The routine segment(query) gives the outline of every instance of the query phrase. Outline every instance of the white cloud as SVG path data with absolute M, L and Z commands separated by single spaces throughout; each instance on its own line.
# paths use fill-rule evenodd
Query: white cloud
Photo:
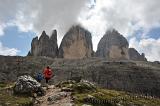
M 44 30 L 48 33 L 51 32 L 52 29 L 56 28 L 61 35 L 62 37 L 66 31 L 74 24 L 77 23 L 77 19 L 82 9 L 84 9 L 89 1 L 89 0 L 50 0 L 29 0 L 24 4 L 22 4 L 26 7 L 22 9 L 20 13 L 16 19 L 16 24 L 21 27 L 19 28 L 28 29 L 26 28 L 32 29 L 37 32 L 40 33 Z
M 77 23 L 77 19 L 82 9 L 86 8 L 89 1 L 89 0 L 45 0 L 5 0 L 0 0 L 0 11 L 1 9 L 0 16 L 0 21 L 2 21 L 6 23 L 9 21 L 14 25 L 18 26 L 18 27 L 20 31 L 24 31 L 26 32 L 32 30 L 35 32 L 39 33 L 45 30 L 49 33 L 54 28 L 55 28 L 59 30 L 60 34 L 64 34 L 73 24 Z
M 125 36 L 127 37 L 132 35 L 134 31 L 142 27 L 143 29 L 147 31 L 151 28 L 158 26 L 160 26 L 160 16 L 159 18 L 160 11 L 159 4 L 160 6 L 160 1 L 158 0 L 96 0 L 96 5 L 94 9 L 90 10 L 86 17 L 90 19 L 84 19 L 82 18 L 81 20 L 84 25 L 92 31 L 92 30 L 94 26 L 94 30 L 99 31 L 96 29 L 100 29 L 97 27 L 102 24 L 104 26 L 103 24 L 105 24 L 105 28 L 104 33 L 108 28 L 112 27 L 116 29 Z M 97 26 L 97 22 L 102 23 L 98 25 Z
M 135 48 L 141 53 L 145 53 L 146 56 L 149 61 L 153 61 L 157 60 L 160 61 L 160 38 L 158 39 L 149 38 L 147 39 L 142 39 L 139 41 L 134 37 L 130 39 L 130 47 L 134 47 Z
M 19 0 L 0 0 L 0 35 L 1 37 L 4 33 L 4 29 L 8 26 L 9 21 L 13 19 L 14 17 L 15 19 L 15 14 L 16 14 L 19 8 L 18 9 L 19 5 L 19 1 L 18 3 Z
M 145 37 L 146 35 L 152 28 L 160 26 L 160 16 L 159 18 L 160 10 L 160 0 L 96 0 L 96 4 L 93 2 L 94 0 L 0 0 L 0 23 L 4 23 L 5 26 L 13 25 L 18 26 L 19 30 L 24 32 L 31 31 L 29 30 L 36 32 L 39 36 L 43 29 L 49 33 L 54 28 L 58 29 L 59 37 L 60 40 L 65 33 L 73 24 L 80 23 L 86 28 L 93 33 L 93 45 L 95 51 L 99 40 L 103 36 L 107 29 L 112 27 L 118 30 L 122 34 L 126 37 L 134 38 L 134 32 L 140 29 L 141 27 L 144 31 L 140 40 L 135 39 L 134 46 L 136 41 L 139 43 L 134 47 L 140 51 L 148 52 L 141 47 L 143 46 L 138 46 L 138 44 L 144 44 L 144 38 L 149 39 Z M 151 43 L 144 48 L 155 47 L 150 40 L 145 41 Z M 2 35 L 5 27 L 1 25 L 0 28 L 0 35 Z M 156 58 L 160 59 L 157 53 L 154 58 L 151 58 L 147 55 L 150 60 L 156 59 Z M 90 1 L 92 6 L 88 6 L 89 2 Z M 152 51 L 157 52 L 154 48 Z M 131 39 L 130 42 L 132 41 L 134 39 Z
M 83 24 L 87 28 L 95 33 L 100 33 L 98 32 L 104 33 L 108 27 L 113 27 L 126 36 L 131 36 L 135 30 L 136 30 L 142 27 L 142 28 L 147 29 L 146 30 L 160 25 L 160 16 L 159 18 L 160 10 L 159 8 L 160 2 L 159 0 L 123 0 L 96 0 L 96 4 L 94 8 L 90 9 L 88 6 L 89 1 L 91 1 L 93 6 L 93 0 L 68 0 L 70 1 L 62 0 L 20 0 L 0 0 L 1 4 L 0 5 L 0 21 L 2 21 L 6 23 L 6 21 L 11 20 L 12 20 L 14 24 L 18 26 L 21 31 L 25 31 L 32 30 L 39 32 L 43 31 L 41 30 L 45 30 L 50 33 L 52 28 L 58 28 L 60 33 L 61 32 L 65 33 L 67 29 L 78 21 Z
M 0 27 L 0 36 L 3 36 L 4 34 L 4 25 L 1 24 Z
M 0 55 L 2 55 L 9 56 L 7 55 L 12 56 L 18 55 L 16 54 L 20 51 L 15 48 L 12 48 L 4 47 L 0 41 Z
M 14 18 L 14 17 L 17 12 L 19 8 L 19 4 L 23 1 L 21 0 L 22 1 L 18 0 L 0 0 L 0 22 L 6 22 L 11 19 Z
M 1 2 L 0 6 L 0 10 L 3 10 L 0 14 L 1 17 L 0 20 L 5 21 L 10 19 L 14 19 L 13 23 L 19 27 L 20 31 L 26 31 L 33 30 L 37 32 L 42 32 L 40 31 L 45 30 L 50 33 L 53 28 L 57 28 L 61 34 L 64 34 L 69 27 L 74 24 L 78 21 L 81 23 L 95 34 L 99 36 L 103 36 L 102 35 L 108 28 L 113 27 L 119 31 L 121 33 L 127 37 L 132 35 L 134 31 L 142 27 L 143 28 L 147 31 L 149 29 L 160 25 L 160 16 L 159 18 L 160 10 L 159 8 L 160 2 L 159 0 L 123 0 L 96 0 L 96 4 L 94 8 L 88 8 L 88 5 L 89 1 L 91 1 L 92 6 L 94 4 L 92 0 L 68 0 L 70 1 L 62 0 L 20 0 L 0 0 Z M 10 9 L 7 8 L 10 7 Z
M 18 27 L 21 32 L 26 32 L 34 30 L 33 29 L 33 25 L 32 20 L 35 18 L 30 15 L 29 17 L 27 16 L 26 18 L 25 15 L 23 12 L 19 11 L 16 15 L 16 19 L 12 21 L 12 25 L 18 26 Z

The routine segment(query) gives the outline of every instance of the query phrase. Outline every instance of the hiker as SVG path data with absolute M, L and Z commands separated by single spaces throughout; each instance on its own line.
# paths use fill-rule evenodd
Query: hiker
M 48 65 L 44 70 L 43 72 L 44 76 L 44 77 L 45 78 L 47 85 L 49 81 L 52 77 L 52 73 L 53 74 L 51 69 Z
M 39 72 L 36 76 L 36 80 L 39 82 L 41 82 L 43 80 L 43 76 L 42 73 Z

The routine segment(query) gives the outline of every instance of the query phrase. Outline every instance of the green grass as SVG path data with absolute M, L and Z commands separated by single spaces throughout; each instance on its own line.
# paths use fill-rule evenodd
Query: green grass
M 121 104 L 123 106 L 127 106 L 133 104 L 134 104 L 134 106 L 160 106 L 160 99 L 156 98 L 145 98 L 138 95 L 133 94 L 120 91 L 110 90 L 106 89 L 102 89 L 98 88 L 97 91 L 93 92 L 83 93 L 84 94 L 78 93 L 73 93 L 73 97 L 76 99 L 74 100 L 77 105 L 81 106 L 81 104 L 83 104 L 85 99 L 89 96 L 95 98 L 97 100 L 106 100 L 113 101 L 113 102 L 117 103 L 115 104 L 114 105 L 111 101 L 111 104 L 111 106 L 118 106 L 116 105 L 117 104 Z M 100 105 L 96 104 L 96 105 L 91 103 L 89 103 L 93 106 L 102 106 L 99 104 Z
M 4 106 L 2 105 L 6 106 L 4 105 L 11 106 L 27 106 L 25 105 L 30 106 L 32 105 L 32 101 L 31 98 L 27 97 L 21 97 L 10 95 L 5 92 L 2 92 L 1 90 L 0 97 L 0 105 Z
M 103 89 L 95 87 L 91 85 L 86 84 L 81 82 L 79 83 L 72 83 L 72 86 L 68 86 L 69 83 L 65 82 L 65 83 L 61 84 L 66 87 L 72 88 L 74 92 L 73 91 L 72 95 L 74 99 L 74 104 L 75 102 L 76 106 L 82 106 L 84 104 L 90 104 L 91 106 L 118 106 L 119 103 L 122 106 L 131 106 L 129 105 L 138 106 L 160 106 L 160 99 L 156 98 L 144 97 L 137 94 L 134 94 L 126 92 L 113 90 Z M 98 103 L 96 104 L 89 101 L 90 102 L 86 102 L 86 98 L 91 98 L 95 100 L 98 100 L 102 102 L 100 103 Z M 107 105 L 101 101 L 103 101 L 105 100 L 109 102 L 108 103 Z
M 3 83 L 5 82 L 0 82 L 0 88 L 4 88 L 9 84 Z
M 12 87 L 14 86 L 14 83 L 8 83 L 0 82 L 0 90 Z
M 32 106 L 33 101 L 32 100 L 30 97 L 25 96 L 21 96 L 13 95 L 12 90 L 12 86 L 15 84 L 11 83 L 6 84 L 8 83 L 0 83 L 0 106 Z

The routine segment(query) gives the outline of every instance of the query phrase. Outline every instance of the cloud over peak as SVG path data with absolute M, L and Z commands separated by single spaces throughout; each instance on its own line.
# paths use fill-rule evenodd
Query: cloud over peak
M 11 22 L 18 26 L 21 31 L 24 31 L 33 30 L 37 32 L 42 32 L 40 31 L 45 30 L 50 33 L 52 29 L 55 28 L 59 29 L 59 31 L 65 33 L 67 29 L 74 24 L 79 23 L 83 24 L 83 26 L 96 33 L 102 32 L 106 31 L 107 28 L 112 27 L 120 31 L 120 33 L 124 34 L 126 36 L 131 36 L 136 29 L 142 28 L 147 31 L 151 28 L 155 27 L 160 26 L 160 16 L 159 18 L 160 10 L 159 8 L 160 2 L 159 0 L 117 0 L 95 0 L 81 0 L 45 0 L 4 0 L 0 0 L 1 1 L 0 8 L 1 12 L 0 13 L 0 24 L 4 23 Z M 101 25 L 101 30 L 98 26 Z
M 0 35 L 4 34 L 3 30 L 8 26 L 13 25 L 18 27 L 20 31 L 25 32 L 32 31 L 40 35 L 41 31 L 46 30 L 47 33 L 51 33 L 52 29 L 57 29 L 59 34 L 59 38 L 61 38 L 69 28 L 73 25 L 78 23 L 81 24 L 90 31 L 91 31 L 93 35 L 94 49 L 95 51 L 97 46 L 98 42 L 108 28 L 114 28 L 118 30 L 123 35 L 128 38 L 129 42 L 131 42 L 131 45 L 138 45 L 134 47 L 141 52 L 149 53 L 149 47 L 156 47 L 150 39 L 154 39 L 154 42 L 158 42 L 155 45 L 159 47 L 159 41 L 151 37 L 150 38 L 146 38 L 147 33 L 152 29 L 156 27 L 160 27 L 160 16 L 159 18 L 160 10 L 160 0 L 0 0 Z M 151 61 L 157 58 L 160 60 L 160 54 L 156 54 L 154 57 L 148 55 L 148 57 Z M 136 37 L 135 32 L 140 29 L 144 31 L 140 36 L 142 37 Z M 143 46 L 146 45 L 146 42 L 151 42 L 147 46 Z M 134 38 L 136 42 L 132 42 Z M 159 52 L 153 49 L 154 52 Z

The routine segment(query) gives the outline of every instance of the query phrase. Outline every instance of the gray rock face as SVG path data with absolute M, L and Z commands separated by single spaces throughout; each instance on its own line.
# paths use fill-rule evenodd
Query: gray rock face
M 110 30 L 106 32 L 106 33 L 100 41 L 98 45 L 97 51 L 96 54 L 97 57 L 102 57 L 102 58 L 104 57 L 108 59 L 109 60 L 118 60 L 129 59 L 128 50 L 128 46 L 129 46 L 128 42 L 120 33 L 113 29 L 114 30 Z
M 73 26 L 65 35 L 63 39 L 62 40 L 59 50 L 59 57 L 69 59 L 77 59 L 91 57 L 93 53 L 92 40 L 91 33 L 86 30 L 83 28 L 79 26 Z
M 130 60 L 139 61 L 147 61 L 146 57 L 145 59 L 145 54 L 144 53 L 140 54 L 138 52 L 135 48 L 129 48 L 128 53 L 129 51 L 129 56 Z
M 14 92 L 18 94 L 26 94 L 30 95 L 35 92 L 39 91 L 40 88 L 41 90 L 41 84 L 39 83 L 34 79 L 30 76 L 29 75 L 26 75 L 22 76 L 18 77 L 18 78 L 14 87 Z
M 38 37 L 33 38 L 31 45 L 31 50 L 28 54 L 28 56 L 42 56 L 53 57 L 53 58 L 57 57 L 58 53 L 57 37 L 57 32 L 58 31 L 54 30 L 50 38 L 49 37 L 45 32 L 44 30 L 42 33 L 42 34 L 38 40 Z

